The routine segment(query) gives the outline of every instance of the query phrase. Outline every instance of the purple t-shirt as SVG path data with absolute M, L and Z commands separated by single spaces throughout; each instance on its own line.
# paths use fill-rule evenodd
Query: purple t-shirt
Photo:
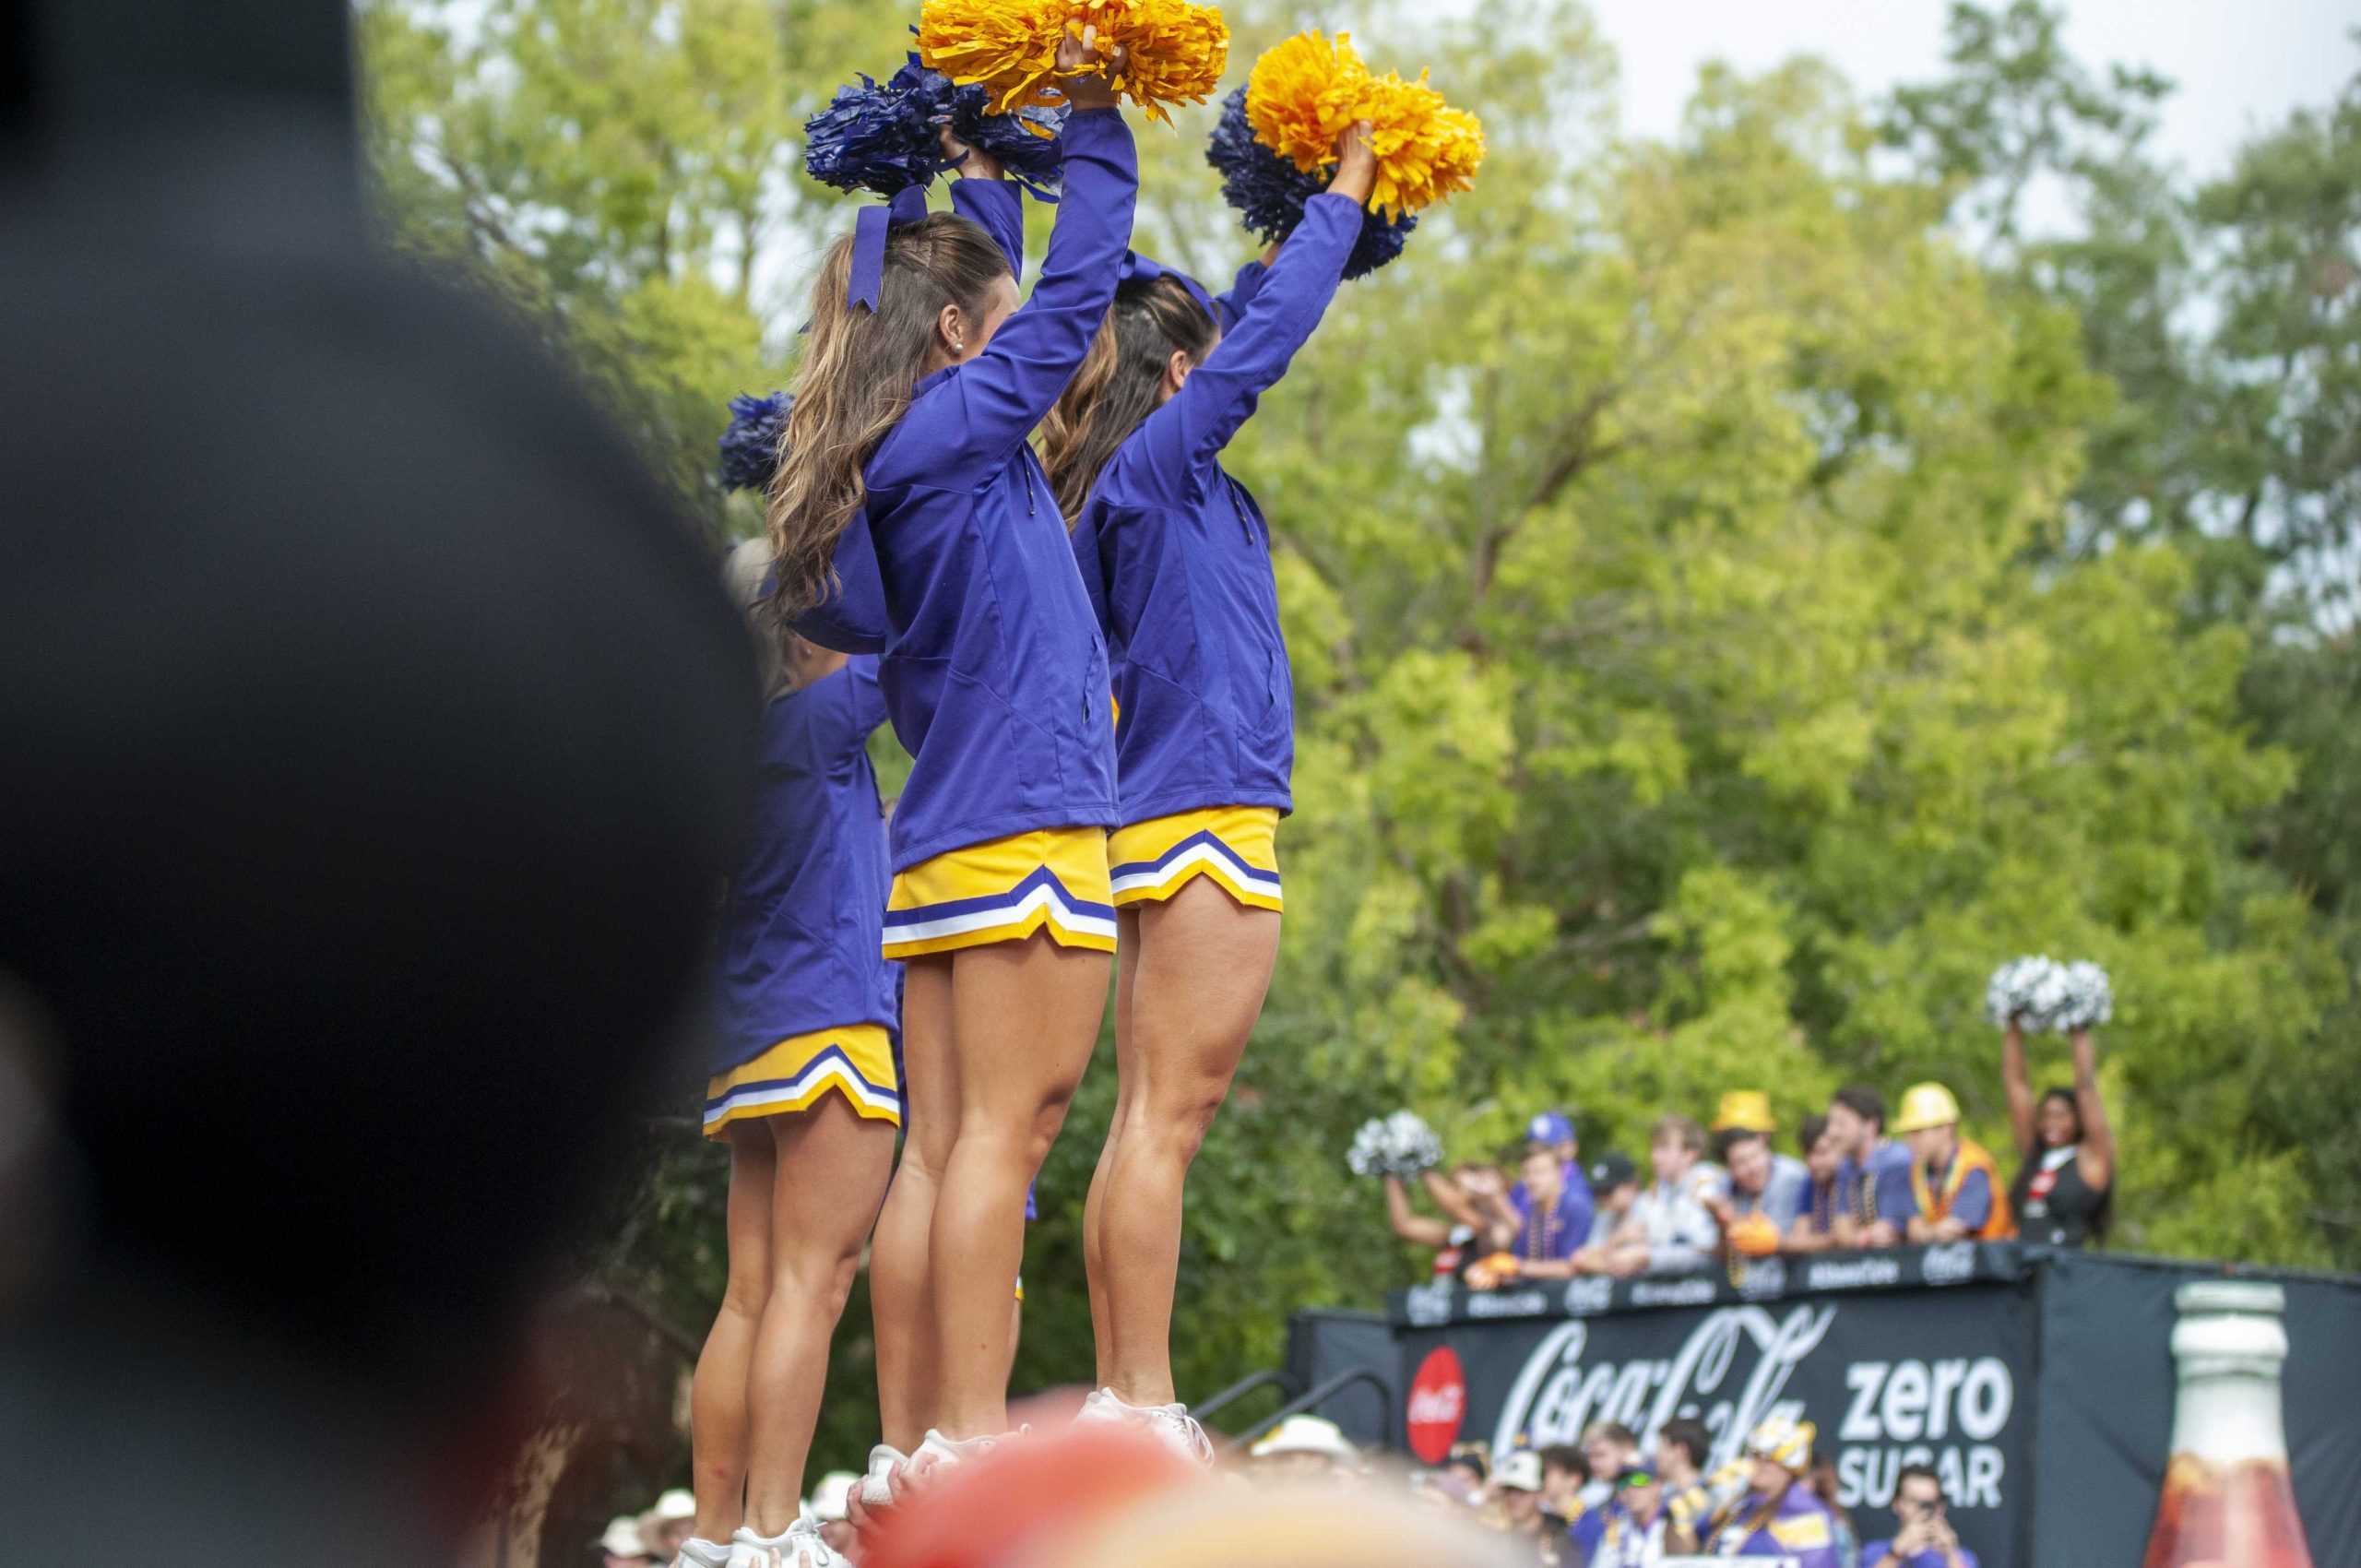
M 1903 1226 L 1916 1210 L 1910 1178 L 1912 1158 L 1906 1146 L 1886 1139 L 1873 1148 L 1865 1165 L 1849 1158 L 1840 1166 L 1835 1182 L 1837 1211 L 1859 1220 L 1878 1219 Z

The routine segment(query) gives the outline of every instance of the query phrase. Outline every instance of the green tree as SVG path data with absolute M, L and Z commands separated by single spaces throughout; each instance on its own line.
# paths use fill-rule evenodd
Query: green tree
M 2037 7 L 1957 24 L 1952 79 L 1874 106 L 1809 61 L 1750 78 L 1711 69 L 1671 142 L 1609 137 L 1613 57 L 1583 8 L 1531 3 L 1424 35 L 1385 18 L 1356 28 L 1373 59 L 1418 66 L 1484 117 L 1492 152 L 1477 189 L 1425 219 L 1401 262 L 1352 287 L 1231 454 L 1270 514 L 1298 696 L 1298 813 L 1283 834 L 1290 904 L 1278 980 L 1234 1098 L 1199 1157 L 1184 1241 L 1175 1371 L 1190 1396 L 1275 1360 L 1290 1308 L 1370 1299 L 1413 1275 L 1340 1156 L 1358 1119 L 1411 1103 L 1462 1153 L 1493 1152 L 1537 1105 L 1576 1105 L 1590 1148 L 1637 1147 L 1653 1115 L 1758 1087 L 1792 1120 L 1844 1080 L 1946 1079 L 1987 1142 L 2004 1143 L 1996 1038 L 1978 1015 L 1989 968 L 2032 948 L 2093 956 L 2117 977 L 2105 1078 L 2124 1130 L 2123 1243 L 2285 1261 L 2355 1261 L 2355 1178 L 2319 1063 L 2352 1060 L 2352 734 L 2322 704 L 2354 702 L 2352 673 L 2257 616 L 2270 541 L 2208 529 L 2209 498 L 2233 493 L 2218 415 L 2248 385 L 2224 369 L 2291 352 L 2309 381 L 2279 403 L 2253 396 L 2274 506 L 2344 507 L 2349 476 L 2314 463 L 2347 398 L 2340 338 L 2300 337 L 2292 311 L 2336 248 L 2301 220 L 2350 145 L 2343 118 L 2296 125 L 2200 204 L 2145 161 L 2142 137 L 2162 84 L 2071 67 Z M 404 243 L 468 264 L 546 322 L 694 495 L 730 392 L 780 383 L 810 259 L 842 216 L 792 176 L 798 117 L 854 69 L 894 65 L 903 19 L 853 5 L 496 0 L 464 27 L 431 0 L 373 0 L 363 16 L 379 178 Z M 721 1161 L 682 1121 L 658 1131 L 583 1270 L 617 1353 L 675 1369 L 719 1290 Z M 1087 1377 L 1078 1218 L 1114 1087 L 1102 1059 L 1043 1172 L 1019 1384 Z M 1143 135 L 1143 242 L 1209 276 L 1250 253 L 1201 161 L 1211 106 Z M 856 1464 L 872 1434 L 867 1314 L 858 1298 L 839 1336 L 815 1467 Z M 2187 324 L 2223 233 L 2236 232 L 2251 284 L 2208 330 Z M 2023 204 L 2059 165 L 2082 231 L 2035 235 Z M 1231 77 L 1287 19 L 1248 7 Z M 2343 295 L 2304 306 L 2343 332 Z

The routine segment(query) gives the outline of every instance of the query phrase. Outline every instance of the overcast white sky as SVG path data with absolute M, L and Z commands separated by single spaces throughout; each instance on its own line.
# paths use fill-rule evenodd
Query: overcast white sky
M 2067 44 L 2077 58 L 2094 68 L 2118 61 L 2153 67 L 2178 85 L 2165 112 L 2159 137 L 2160 152 L 2200 179 L 2222 172 L 2237 143 L 2253 130 L 2276 125 L 2294 105 L 2324 105 L 2361 65 L 2348 30 L 2361 20 L 2361 0 L 2067 0 Z M 1717 57 L 1752 73 L 1797 53 L 1815 53 L 1837 66 L 1866 97 L 1901 81 L 1925 79 L 1940 69 L 1945 3 L 1934 0 L 1589 0 L 1620 58 L 1624 128 L 1643 137 L 1669 135 L 1704 61 Z

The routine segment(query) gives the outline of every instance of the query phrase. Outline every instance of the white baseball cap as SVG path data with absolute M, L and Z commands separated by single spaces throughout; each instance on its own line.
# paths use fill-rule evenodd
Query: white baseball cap
M 1538 1493 L 1544 1487 L 1544 1467 L 1540 1455 L 1529 1449 L 1521 1449 L 1505 1456 L 1493 1472 L 1492 1482 L 1496 1489 Z
M 848 1504 L 850 1492 L 860 1479 L 847 1471 L 835 1471 L 825 1474 L 815 1485 L 809 1503 L 810 1515 L 817 1522 L 824 1524 L 845 1520 L 848 1516 Z
M 644 1557 L 650 1554 L 639 1530 L 636 1518 L 631 1515 L 619 1515 L 611 1520 L 598 1544 L 598 1549 L 607 1554 L 624 1558 Z
M 1287 1417 L 1279 1425 L 1251 1446 L 1250 1456 L 1258 1459 L 1293 1454 L 1320 1454 L 1345 1465 L 1355 1462 L 1358 1456 L 1357 1448 L 1347 1439 L 1335 1422 L 1314 1416 L 1299 1414 Z
M 642 1516 L 643 1524 L 651 1521 L 659 1524 L 670 1523 L 694 1518 L 696 1507 L 693 1493 L 686 1489 L 672 1489 L 662 1493 L 647 1515 Z

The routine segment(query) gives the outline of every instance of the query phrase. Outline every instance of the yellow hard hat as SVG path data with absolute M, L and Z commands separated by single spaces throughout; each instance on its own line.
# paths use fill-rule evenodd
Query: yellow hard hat
M 1891 1132 L 1901 1134 L 1960 1123 L 1962 1118 L 1959 1105 L 1951 1091 L 1940 1083 L 1928 1082 L 1913 1086 L 1905 1091 Z
M 1813 1422 L 1774 1416 L 1757 1426 L 1747 1440 L 1746 1452 L 1750 1457 L 1771 1459 L 1798 1475 L 1810 1467 L 1812 1451 L 1817 1434 Z
M 1768 1094 L 1762 1090 L 1740 1089 L 1726 1092 L 1722 1096 L 1711 1130 L 1716 1133 L 1736 1130 L 1769 1134 L 1776 1130 Z

